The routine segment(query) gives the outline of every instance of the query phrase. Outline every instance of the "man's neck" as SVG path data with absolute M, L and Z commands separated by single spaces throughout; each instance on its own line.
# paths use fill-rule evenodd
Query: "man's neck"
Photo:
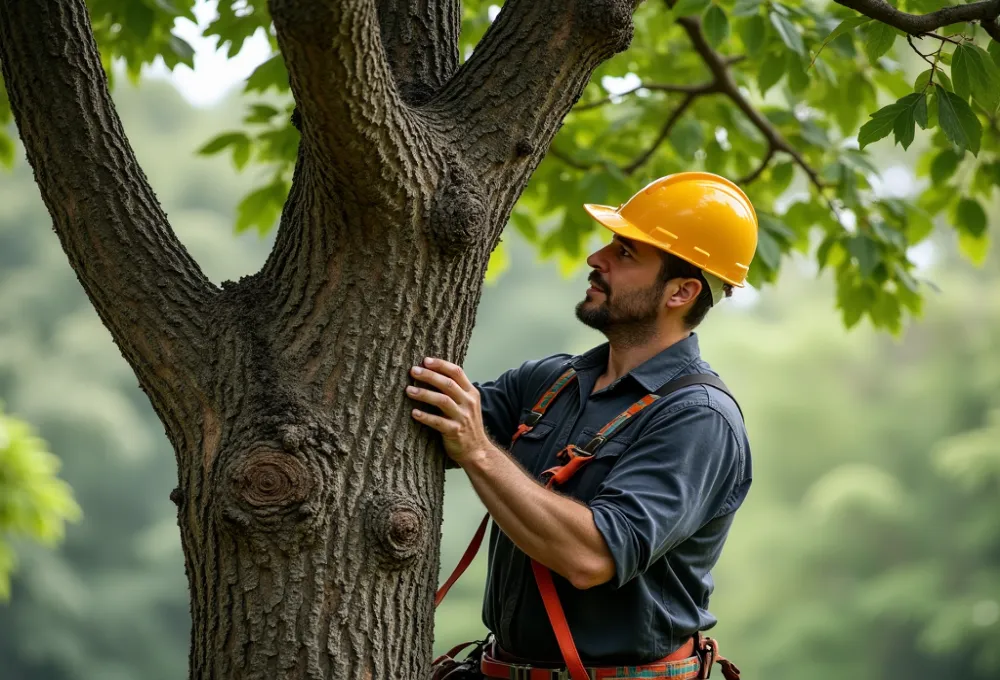
M 609 352 L 608 361 L 605 371 L 599 378 L 595 386 L 595 391 L 602 389 L 613 383 L 634 369 L 673 345 L 691 336 L 691 330 L 679 330 L 656 335 L 647 342 L 638 345 L 624 346 L 609 341 Z

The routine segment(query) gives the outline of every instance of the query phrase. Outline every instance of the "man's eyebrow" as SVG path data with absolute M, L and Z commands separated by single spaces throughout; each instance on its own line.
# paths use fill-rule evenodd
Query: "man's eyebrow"
M 621 244 L 634 253 L 636 252 L 635 242 L 629 238 L 621 236 L 616 234 L 613 238 L 621 243 Z

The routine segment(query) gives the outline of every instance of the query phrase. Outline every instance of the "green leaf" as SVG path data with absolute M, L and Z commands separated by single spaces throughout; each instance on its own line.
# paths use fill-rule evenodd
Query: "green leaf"
M 810 79 L 805 66 L 804 61 L 799 55 L 793 52 L 788 52 L 786 55 L 786 70 L 789 90 L 794 94 L 802 93 L 810 85 Z
M 770 21 L 777 31 L 782 40 L 787 47 L 804 58 L 808 57 L 802 38 L 795 25 L 782 15 L 777 12 L 770 12 Z
M 710 4 L 712 0 L 679 0 L 673 8 L 673 13 L 675 17 L 679 17 L 700 14 L 706 10 Z
M 867 24 L 864 31 L 865 51 L 870 63 L 874 64 L 891 49 L 897 35 L 897 30 L 891 26 L 878 21 Z
M 731 12 L 734 17 L 751 17 L 756 15 L 759 16 L 760 7 L 762 3 L 762 0 L 737 0 Z
M 713 4 L 706 10 L 702 20 L 702 24 L 705 35 L 710 44 L 717 47 L 728 38 L 730 31 L 729 21 L 724 10 L 718 4 Z
M 974 156 L 978 156 L 982 133 L 982 127 L 980 121 L 967 102 L 954 93 L 949 92 L 938 86 L 938 115 L 939 123 L 947 138 L 962 149 L 970 149 Z
M 259 233 L 264 234 L 270 230 L 277 220 L 288 192 L 288 184 L 278 177 L 272 182 L 247 194 L 237 207 L 236 232 L 242 232 L 253 226 L 257 227 Z
M 985 211 L 977 200 L 969 198 L 962 198 L 956 205 L 954 217 L 956 227 L 959 231 L 975 238 L 982 236 L 986 232 L 987 222 L 987 217 Z
M 258 66 L 248 78 L 244 90 L 246 92 L 264 92 L 271 88 L 283 91 L 288 89 L 288 74 L 281 55 L 277 54 Z
M 892 130 L 896 142 L 907 149 L 914 139 L 915 130 L 914 123 L 920 123 L 922 128 L 927 125 L 927 108 L 926 95 L 922 93 L 912 93 L 870 115 L 871 119 L 862 126 L 858 136 L 859 147 L 863 149 L 866 146 L 887 136 Z
M 847 241 L 847 246 L 848 250 L 857 262 L 860 272 L 863 277 L 868 278 L 874 270 L 880 259 L 879 254 L 878 244 L 866 234 L 861 233 L 856 235 Z
M 220 152 L 230 146 L 249 145 L 250 140 L 246 134 L 242 132 L 231 132 L 224 133 L 212 139 L 196 152 L 201 155 L 212 155 Z
M 970 43 L 962 43 L 956 47 L 953 55 L 952 78 L 954 85 L 954 92 L 963 99 L 967 100 L 970 96 L 989 112 L 995 112 L 1000 102 L 1000 70 L 986 51 Z
M 762 16 L 757 15 L 749 18 L 741 23 L 739 28 L 740 36 L 749 57 L 755 57 L 765 45 L 766 39 L 767 24 Z
M 960 251 L 975 265 L 980 266 L 984 263 L 989 250 L 990 239 L 987 233 L 977 237 L 964 233 L 959 233 L 958 242 Z
M 851 31 L 872 21 L 869 17 L 862 15 L 857 15 L 844 20 L 825 38 L 817 50 L 810 63 L 810 68 L 819 55 L 828 44 L 837 38 Z
M 1000 42 L 995 40 L 991 40 L 988 47 L 988 53 L 992 56 L 994 63 L 997 67 L 1000 67 Z
M 935 183 L 941 183 L 947 181 L 955 172 L 960 162 L 962 157 L 953 150 L 949 148 L 944 150 L 935 156 L 931 164 L 930 171 L 931 180 Z
M 780 194 L 784 192 L 790 184 L 794 176 L 795 163 L 790 162 L 778 163 L 771 168 L 771 187 L 775 193 Z
M 780 267 L 781 251 L 781 247 L 771 232 L 765 229 L 758 230 L 758 241 L 756 255 L 767 268 L 771 270 L 776 270 Z
M 703 127 L 700 121 L 692 117 L 688 117 L 676 124 L 670 134 L 669 142 L 679 155 L 689 161 L 693 161 L 698 150 L 702 148 L 705 140 Z
M 172 52 L 176 55 L 179 62 L 184 64 L 193 69 L 193 59 L 195 52 L 193 47 L 183 39 L 177 36 L 172 34 L 169 40 L 169 46 Z
M 915 80 L 913 88 L 915 92 L 923 92 L 930 84 L 931 75 L 934 71 L 934 69 L 927 69 L 919 74 Z
M 764 59 L 760 67 L 758 75 L 758 85 L 762 96 L 781 79 L 784 74 L 786 63 L 785 55 L 780 53 L 770 52 Z
M 244 122 L 250 124 L 263 124 L 267 123 L 281 112 L 274 107 L 266 104 L 255 103 L 250 105 L 250 112 L 244 117 Z

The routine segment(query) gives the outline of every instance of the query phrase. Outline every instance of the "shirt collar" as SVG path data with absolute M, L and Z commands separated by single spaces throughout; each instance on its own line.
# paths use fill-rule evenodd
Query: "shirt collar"
M 692 332 L 688 337 L 672 345 L 627 373 L 648 392 L 652 393 L 680 374 L 682 370 L 701 357 L 697 334 Z M 574 358 L 570 363 L 578 372 L 599 367 L 602 369 L 606 367 L 609 353 L 609 343 L 604 343 Z

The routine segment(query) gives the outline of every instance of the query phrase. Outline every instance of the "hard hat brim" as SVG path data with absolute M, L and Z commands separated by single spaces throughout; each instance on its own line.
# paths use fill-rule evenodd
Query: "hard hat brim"
M 641 242 L 659 249 L 664 250 L 661 244 L 623 217 L 615 207 L 596 204 L 584 204 L 583 207 L 594 220 L 614 233 L 628 239 Z M 735 283 L 728 277 L 720 274 L 707 267 L 702 270 L 714 275 L 733 286 L 740 288 L 744 287 L 744 283 Z M 678 253 L 672 253 L 676 256 L 689 262 L 692 261 Z

